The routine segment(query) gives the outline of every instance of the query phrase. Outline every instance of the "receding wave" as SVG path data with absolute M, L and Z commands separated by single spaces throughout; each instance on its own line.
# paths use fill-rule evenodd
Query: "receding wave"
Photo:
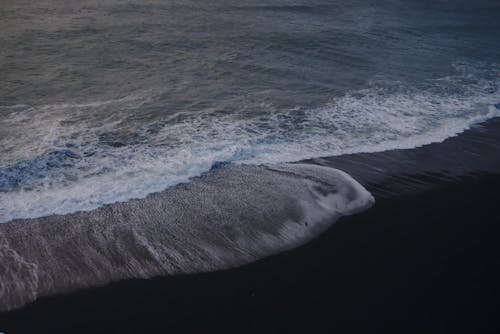
M 472 125 L 500 115 L 500 110 L 494 106 L 500 100 L 498 66 L 476 68 L 463 64 L 457 66 L 457 75 L 433 80 L 420 87 L 412 87 L 395 82 L 374 81 L 369 88 L 332 99 L 331 103 L 318 108 L 297 107 L 290 109 L 280 109 L 269 103 L 245 103 L 238 101 L 238 108 L 228 113 L 212 108 L 191 112 L 177 112 L 148 120 L 146 106 L 157 98 L 154 93 L 145 91 L 121 99 L 91 103 L 1 107 L 0 142 L 5 149 L 0 159 L 0 222 L 21 218 L 39 217 L 52 214 L 62 214 L 83 210 L 92 210 L 105 204 L 145 197 L 149 194 L 186 181 L 207 171 L 219 162 L 255 164 L 291 162 L 316 157 L 414 147 L 441 141 L 463 131 Z M 30 133 L 20 138 L 12 133 Z
M 272 254 L 295 247 L 313 238 L 341 216 L 367 209 L 373 202 L 372 196 L 347 174 L 331 168 L 301 164 L 266 166 L 243 166 L 225 165 L 190 183 L 177 186 L 160 193 L 153 194 L 143 199 L 109 205 L 93 211 L 0 224 L 0 253 L 3 268 L 0 272 L 0 311 L 20 306 L 40 296 L 63 292 L 85 287 L 101 285 L 111 281 L 128 278 L 145 278 L 157 275 L 209 271 L 241 265 Z

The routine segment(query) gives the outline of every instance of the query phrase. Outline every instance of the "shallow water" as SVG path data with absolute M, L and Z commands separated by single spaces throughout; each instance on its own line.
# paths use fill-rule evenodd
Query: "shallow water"
M 142 199 L 108 205 L 93 211 L 25 220 L 18 220 L 0 225 L 0 312 L 19 307 L 41 296 L 62 293 L 88 287 L 99 286 L 118 280 L 221 270 L 249 263 L 264 257 L 294 248 L 316 237 L 342 216 L 354 214 L 370 207 L 375 200 L 362 186 L 345 173 L 331 168 L 304 164 L 282 164 L 270 166 L 222 166 L 203 177 Z

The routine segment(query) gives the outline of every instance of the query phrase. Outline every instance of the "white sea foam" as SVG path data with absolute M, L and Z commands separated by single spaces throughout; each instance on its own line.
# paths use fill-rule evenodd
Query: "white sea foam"
M 95 209 L 104 204 L 144 197 L 149 194 L 188 180 L 207 171 L 217 162 L 226 162 L 255 164 L 290 162 L 315 157 L 410 148 L 444 140 L 461 132 L 473 125 L 500 115 L 500 111 L 493 106 L 500 101 L 499 75 L 487 80 L 469 68 L 462 68 L 458 75 L 437 80 L 426 88 L 403 87 L 391 88 L 374 83 L 371 88 L 345 95 L 320 108 L 310 109 L 299 107 L 292 109 L 280 110 L 269 104 L 259 105 L 263 112 L 258 115 L 245 113 L 244 107 L 229 114 L 212 109 L 174 114 L 147 122 L 136 122 L 130 117 L 131 111 L 139 110 L 155 96 L 150 93 L 138 94 L 121 99 L 95 103 L 5 107 L 0 111 L 5 116 L 0 123 L 2 134 L 0 141 L 6 152 L 1 158 L 1 164 L 11 169 L 0 169 L 0 176 L 14 185 L 0 194 L 0 221 Z M 43 155 L 62 148 L 70 148 L 72 156 L 59 165 L 43 171 Z M 12 163 L 23 159 L 22 168 Z M 27 133 L 20 139 L 15 133 Z M 36 164 L 35 171 L 30 170 L 30 164 Z M 125 142 L 115 145 L 116 138 Z
M 0 158 L 0 165 L 7 165 L 21 159 L 26 159 L 39 155 L 52 148 L 62 141 L 68 142 L 72 139 L 81 141 L 86 139 L 85 132 L 96 133 L 109 130 L 119 125 L 120 121 L 128 111 L 139 108 L 155 95 L 149 91 L 143 91 L 118 99 L 106 100 L 87 103 L 60 103 L 35 106 L 25 105 L 0 106 L 0 143 L 2 147 Z M 112 113 L 106 113 L 106 107 L 112 107 Z M 101 117 L 91 117 L 97 114 Z M 79 144 L 86 144 L 81 142 Z

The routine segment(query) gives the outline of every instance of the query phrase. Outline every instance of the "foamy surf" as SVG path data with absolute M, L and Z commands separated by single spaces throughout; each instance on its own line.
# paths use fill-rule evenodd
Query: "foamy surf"
M 335 169 L 305 164 L 283 164 L 269 166 L 225 165 L 191 182 L 150 195 L 144 199 L 108 205 L 92 211 L 34 219 L 18 220 L 0 225 L 0 255 L 3 259 L 0 274 L 0 310 L 4 311 L 21 306 L 39 297 L 87 287 L 98 286 L 117 280 L 210 271 L 237 266 L 296 247 L 315 237 L 343 215 L 348 215 L 367 209 L 375 200 L 362 186 L 345 173 Z
M 305 108 L 279 109 L 271 104 L 236 101 L 240 108 L 227 113 L 213 108 L 169 114 L 167 109 L 164 116 L 150 120 L 144 116 L 162 93 L 145 91 L 119 99 L 90 103 L 31 106 L 0 107 L 4 117 L 0 120 L 1 143 L 5 149 L 0 159 L 0 222 L 23 218 L 32 218 L 95 209 L 103 205 L 139 198 L 189 180 L 206 172 L 219 162 L 258 164 L 293 162 L 311 158 L 397 149 L 407 149 L 442 141 L 486 120 L 500 115 L 500 110 L 494 106 L 500 99 L 498 69 L 496 65 L 477 67 L 456 64 L 456 75 L 428 81 L 422 88 L 374 80 L 369 88 L 346 94 L 319 108 Z M 29 133 L 19 138 L 9 133 Z

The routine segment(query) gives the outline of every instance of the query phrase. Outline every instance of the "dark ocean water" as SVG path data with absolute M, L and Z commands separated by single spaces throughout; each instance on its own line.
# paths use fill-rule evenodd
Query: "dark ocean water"
M 3 1 L 0 12 L 0 221 L 93 209 L 107 203 L 144 197 L 207 171 L 215 164 L 225 162 L 257 164 L 287 162 L 317 157 L 415 147 L 454 136 L 473 124 L 498 115 L 500 59 L 500 4 L 496 1 L 326 1 L 322 0 L 300 1 L 69 1 Z

